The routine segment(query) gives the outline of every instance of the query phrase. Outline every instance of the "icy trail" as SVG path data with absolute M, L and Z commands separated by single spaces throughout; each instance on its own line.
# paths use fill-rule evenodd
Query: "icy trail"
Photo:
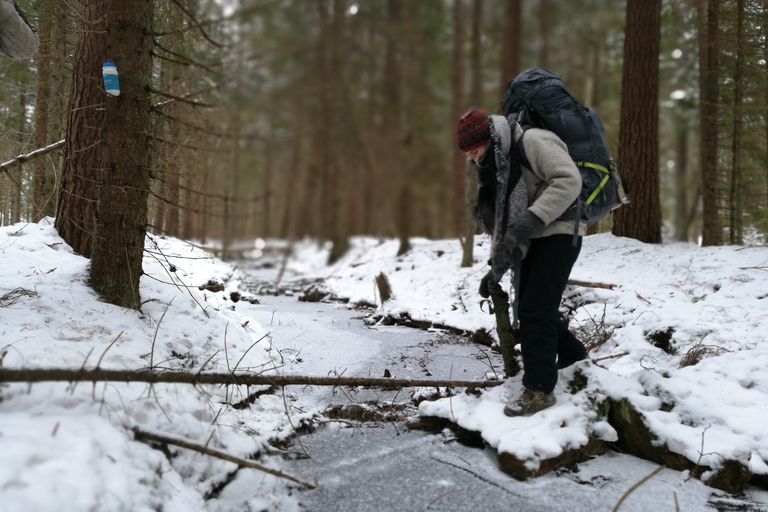
M 407 510 L 475 511 L 486 510 L 597 512 L 612 510 L 627 490 L 658 467 L 654 464 L 629 456 L 611 453 L 570 469 L 522 483 L 499 471 L 493 451 L 462 446 L 449 433 L 437 436 L 408 430 L 402 421 L 360 425 L 349 422 L 331 422 L 293 444 L 291 450 L 305 450 L 311 458 L 287 461 L 285 470 L 307 481 L 317 476 L 320 489 L 300 491 L 299 500 L 308 511 L 334 510 L 364 512 Z M 438 332 L 426 332 L 400 327 L 366 326 L 362 319 L 365 313 L 348 309 L 344 305 L 299 302 L 295 297 L 261 296 L 259 305 L 238 305 L 238 311 L 261 323 L 270 333 L 274 347 L 283 355 L 284 373 L 321 376 L 333 375 L 382 377 L 387 369 L 394 378 L 484 378 L 492 365 L 500 372 L 501 358 L 487 349 Z M 678 471 L 663 470 L 622 502 L 621 512 L 738 510 L 728 507 L 723 494 Z M 322 411 L 329 404 L 347 405 L 371 400 L 407 402 L 412 391 L 359 390 L 350 393 L 326 388 L 291 388 L 294 407 L 304 411 Z M 761 508 L 738 509 L 757 511 Z

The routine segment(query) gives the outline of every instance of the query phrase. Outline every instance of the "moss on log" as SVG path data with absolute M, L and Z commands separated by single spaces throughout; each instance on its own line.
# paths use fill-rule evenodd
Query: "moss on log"
M 679 454 L 670 451 L 667 446 L 657 442 L 657 438 L 645 424 L 642 414 L 638 411 L 626 400 L 611 401 L 608 421 L 618 433 L 618 440 L 615 445 L 624 452 L 665 466 L 677 470 L 689 470 L 693 476 L 700 478 L 706 473 L 712 471 L 711 476 L 704 482 L 710 486 L 731 493 L 737 494 L 743 492 L 749 484 L 753 473 L 741 462 L 733 460 L 725 460 L 719 468 L 715 469 L 700 465 Z

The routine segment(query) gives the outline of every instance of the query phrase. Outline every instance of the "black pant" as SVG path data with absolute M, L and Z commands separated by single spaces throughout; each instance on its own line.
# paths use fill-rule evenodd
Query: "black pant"
M 577 246 L 573 247 L 573 235 L 554 235 L 546 237 L 533 239 L 528 253 L 522 262 L 519 288 L 520 298 L 518 311 L 524 371 L 523 384 L 526 388 L 551 394 L 556 384 L 558 366 L 565 367 L 587 357 L 586 349 L 581 342 L 576 339 L 559 317 L 559 307 L 572 268 L 579 255 L 582 241 L 579 236 Z

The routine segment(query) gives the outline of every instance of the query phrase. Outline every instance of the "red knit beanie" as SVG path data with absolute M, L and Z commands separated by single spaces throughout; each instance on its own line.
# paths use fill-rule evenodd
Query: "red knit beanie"
M 472 109 L 460 119 L 457 129 L 458 146 L 461 151 L 466 152 L 486 145 L 490 140 L 490 119 L 484 110 L 478 109 Z

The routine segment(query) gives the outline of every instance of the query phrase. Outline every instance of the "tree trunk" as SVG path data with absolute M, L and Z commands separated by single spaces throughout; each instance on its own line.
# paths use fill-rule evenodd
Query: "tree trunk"
M 451 210 L 455 232 L 459 235 L 463 230 L 465 211 L 465 184 L 466 158 L 456 145 L 456 123 L 466 109 L 464 94 L 464 4 L 464 0 L 453 0 L 453 45 L 452 68 L 452 122 L 450 126 L 450 138 L 452 150 L 453 184 L 453 202 Z
M 13 170 L 9 171 L 17 185 L 12 187 L 11 208 L 11 222 L 14 223 L 20 222 L 22 217 L 22 196 L 25 191 L 25 181 L 23 171 L 23 166 L 20 162 Z M 18 113 L 17 118 L 18 124 L 16 127 L 18 143 L 18 154 L 24 153 L 26 126 L 28 100 L 26 92 L 21 91 L 18 97 Z
M 472 30 L 470 40 L 470 55 L 471 71 L 469 101 L 471 105 L 482 106 L 482 61 L 481 44 L 483 0 L 473 0 Z M 477 226 L 472 214 L 476 203 L 477 183 L 474 170 L 467 159 L 463 158 L 462 167 L 465 183 L 465 192 L 464 211 L 465 219 L 464 240 L 461 267 L 471 267 L 474 262 L 474 238 Z
M 348 157 L 350 152 L 347 132 L 339 127 L 350 123 L 350 103 L 345 97 L 346 88 L 344 79 L 345 27 L 345 6 L 341 0 L 333 0 L 332 11 L 328 34 L 328 62 L 329 80 L 332 85 L 328 93 L 330 111 L 336 122 L 327 128 L 333 132 L 333 152 L 329 161 L 330 165 L 328 171 L 329 215 L 330 238 L 333 244 L 329 256 L 329 263 L 334 263 L 344 255 L 349 248 L 349 227 L 346 195 L 352 190 L 347 179 Z
M 718 13 L 720 0 L 700 0 L 698 7 L 699 29 L 699 66 L 700 110 L 700 155 L 703 215 L 702 246 L 722 245 L 722 232 L 719 216 L 720 207 L 717 193 L 718 175 L 718 122 L 717 107 L 719 99 L 719 28 Z
M 179 114 L 179 106 L 174 102 L 165 107 L 169 116 L 167 120 L 167 137 L 170 143 L 165 143 L 164 152 L 166 159 L 162 164 L 164 171 L 165 212 L 164 217 L 163 233 L 175 237 L 180 236 L 180 177 L 181 169 L 179 163 L 181 149 L 179 144 L 181 144 L 179 123 L 176 119 Z
M 42 0 L 39 5 L 38 10 L 40 14 L 38 26 L 39 48 L 38 52 L 35 56 L 35 61 L 37 68 L 37 84 L 35 114 L 35 131 L 34 138 L 35 148 L 41 148 L 46 146 L 48 142 L 49 108 L 48 102 L 50 89 L 50 83 L 49 68 L 52 57 L 51 44 L 51 27 L 54 22 L 54 0 Z M 38 158 L 33 165 L 33 206 L 32 219 L 35 223 L 46 215 L 46 203 L 54 204 L 51 196 L 53 191 L 51 184 L 53 177 L 48 171 L 47 158 Z
M 731 174 L 729 200 L 730 204 L 729 243 L 733 245 L 741 245 L 743 241 L 743 195 L 742 191 L 743 185 L 743 172 L 741 158 L 741 146 L 743 117 L 742 110 L 743 93 L 744 39 L 744 0 L 737 1 L 736 54 L 736 66 L 733 78 L 734 88 L 734 95 L 731 157 Z
M 554 17 L 553 8 L 555 7 L 550 0 L 539 0 L 538 15 L 540 44 L 538 61 L 537 65 L 543 68 L 549 68 L 550 64 L 550 37 L 552 26 L 552 21 Z M 594 17 L 600 16 L 597 10 L 591 15 Z
M 138 309 L 140 305 L 139 282 L 142 271 L 142 262 L 147 220 L 147 202 L 149 189 L 150 99 L 148 90 L 153 65 L 151 55 L 152 39 L 149 34 L 153 11 L 153 0 L 136 0 L 132 2 L 121 0 L 106 0 L 106 47 L 120 73 L 121 96 L 106 98 L 104 134 L 104 171 L 101 176 L 96 231 L 98 238 L 94 246 L 91 267 L 91 286 L 106 301 L 119 306 Z
M 768 0 L 763 0 L 762 6 L 765 16 L 763 24 L 763 59 L 768 63 Z M 766 182 L 765 187 L 765 196 L 766 202 L 763 208 L 768 210 L 768 164 L 765 170 L 765 178 Z M 765 132 L 766 140 L 768 140 L 768 116 L 764 116 Z M 768 78 L 764 77 L 764 90 L 766 93 L 766 97 L 768 97 Z M 768 144 L 766 144 L 766 149 L 765 158 L 768 162 Z
M 388 235 L 393 233 L 393 226 L 395 234 L 400 235 L 396 219 L 394 223 L 382 218 L 382 213 L 390 218 L 398 215 L 398 208 L 401 200 L 400 171 L 404 163 L 401 150 L 400 119 L 403 110 L 402 103 L 402 69 L 400 48 L 402 44 L 403 19 L 402 10 L 402 0 L 387 0 L 386 46 L 384 60 L 382 83 L 381 130 L 377 152 L 378 157 L 388 165 L 377 166 L 378 182 L 384 194 L 391 198 L 397 206 L 391 206 L 383 202 L 377 202 L 378 224 L 386 223 Z M 396 179 L 387 179 L 383 176 L 393 171 L 398 173 Z
M 502 98 L 506 90 L 508 84 L 520 71 L 520 55 L 522 35 L 522 8 L 523 0 L 506 0 L 504 15 L 504 27 L 501 52 L 501 76 L 500 93 L 499 98 Z
M 105 95 L 101 74 L 101 66 L 107 59 L 105 15 L 107 5 L 101 0 L 83 0 L 80 5 L 78 29 L 66 132 L 62 176 L 55 226 L 59 234 L 77 254 L 90 257 L 92 253 L 96 222 L 95 216 L 101 170 L 104 166 L 104 141 Z
M 396 218 L 397 230 L 399 241 L 397 256 L 401 256 L 411 250 L 410 243 L 414 196 L 411 184 L 415 182 L 418 171 L 416 162 L 418 149 L 414 139 L 419 136 L 416 127 L 418 112 L 418 95 L 422 89 L 418 72 L 418 54 L 414 51 L 405 51 L 402 56 L 402 101 L 403 123 L 405 132 L 400 138 L 399 151 L 404 157 L 397 169 L 397 180 L 399 189 Z M 418 48 L 416 29 L 414 22 L 416 7 L 416 2 L 408 2 L 404 4 L 403 20 L 404 44 L 405 48 Z
M 658 137 L 658 95 L 661 0 L 628 0 L 627 5 L 621 111 L 618 160 L 629 189 L 632 193 L 631 207 L 618 209 L 614 215 L 613 234 L 633 238 L 646 243 L 661 243 L 661 216 L 659 194 Z
M 688 203 L 689 191 L 688 174 L 687 170 L 688 164 L 688 134 L 689 130 L 685 112 L 679 112 L 676 116 L 676 146 L 675 151 L 676 155 L 674 171 L 675 175 L 675 212 L 674 217 L 675 235 L 675 239 L 679 241 L 687 241 L 688 237 L 689 221 L 689 210 Z

